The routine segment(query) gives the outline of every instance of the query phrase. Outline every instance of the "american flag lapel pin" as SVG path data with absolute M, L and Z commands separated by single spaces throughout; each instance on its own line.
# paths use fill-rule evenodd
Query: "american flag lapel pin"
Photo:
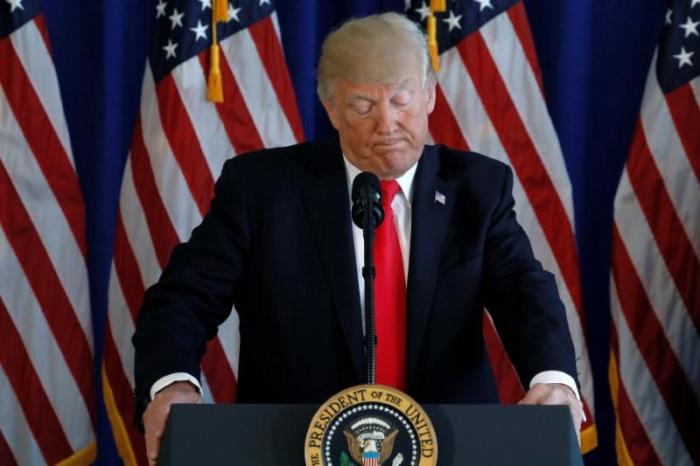
M 436 190 L 435 193 L 435 197 L 434 199 L 435 203 L 440 203 L 438 204 L 445 205 L 446 203 L 446 196 L 442 193 L 440 191 Z

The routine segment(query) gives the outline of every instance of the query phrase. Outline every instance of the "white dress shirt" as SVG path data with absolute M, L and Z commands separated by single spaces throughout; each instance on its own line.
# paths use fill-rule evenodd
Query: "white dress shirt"
M 411 233 L 411 224 L 412 220 L 410 200 L 413 194 L 414 180 L 417 164 L 415 164 L 405 173 L 396 180 L 401 188 L 394 198 L 391 205 L 394 213 L 394 219 L 401 249 L 405 281 L 408 282 L 408 273 Z M 364 283 L 362 275 L 362 268 L 364 264 L 364 243 L 362 230 L 353 223 L 352 229 L 361 307 L 363 331 L 364 329 Z M 529 384 L 529 388 L 538 383 L 558 383 L 563 384 L 571 388 L 580 401 L 578 389 L 574 380 L 570 375 L 560 371 L 548 370 L 535 375 Z M 195 377 L 187 373 L 179 372 L 162 377 L 154 383 L 150 391 L 151 399 L 153 399 L 156 393 L 171 384 L 178 381 L 188 381 L 198 388 L 201 394 L 201 386 Z M 352 184 L 355 178 L 361 171 L 356 167 L 343 155 L 347 177 L 348 191 L 351 195 Z

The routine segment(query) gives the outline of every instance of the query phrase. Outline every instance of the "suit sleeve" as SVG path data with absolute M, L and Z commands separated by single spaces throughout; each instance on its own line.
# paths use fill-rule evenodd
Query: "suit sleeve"
M 491 315 L 508 354 L 514 364 L 525 388 L 537 373 L 552 370 L 564 371 L 577 381 L 574 350 L 569 331 L 564 307 L 559 297 L 554 275 L 544 270 L 535 258 L 528 238 L 516 219 L 512 194 L 513 176 L 510 167 L 504 167 L 501 195 L 492 213 L 485 246 L 485 296 L 486 306 Z
M 135 348 L 135 386 L 137 406 L 136 418 L 140 419 L 146 404 L 150 401 L 149 390 L 154 382 L 165 375 L 177 372 L 185 372 L 200 380 L 200 361 L 206 350 L 206 341 L 215 337 L 218 327 L 230 314 L 237 288 L 245 271 L 245 266 L 249 251 L 248 213 L 241 184 L 235 171 L 235 159 L 226 163 L 221 176 L 215 185 L 215 195 L 209 211 L 199 226 L 194 229 L 189 240 L 175 248 L 159 281 L 146 292 L 132 341 Z

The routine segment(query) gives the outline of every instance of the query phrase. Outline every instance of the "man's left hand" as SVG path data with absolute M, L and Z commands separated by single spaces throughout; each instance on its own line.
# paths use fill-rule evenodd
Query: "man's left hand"
M 519 404 L 532 405 L 567 405 L 572 415 L 573 423 L 580 446 L 580 431 L 583 413 L 583 406 L 569 386 L 561 384 L 553 383 L 551 384 L 535 384 L 527 392 Z

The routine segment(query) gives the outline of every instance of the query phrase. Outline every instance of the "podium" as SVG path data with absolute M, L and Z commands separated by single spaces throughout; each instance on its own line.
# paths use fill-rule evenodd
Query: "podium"
M 173 405 L 165 431 L 158 462 L 159 466 L 223 465 L 230 466 L 304 466 L 304 443 L 307 429 L 318 405 L 246 404 L 218 405 L 200 404 L 196 405 Z M 438 464 L 442 466 L 583 466 L 582 459 L 567 406 L 432 405 L 422 405 L 435 427 L 438 443 Z

